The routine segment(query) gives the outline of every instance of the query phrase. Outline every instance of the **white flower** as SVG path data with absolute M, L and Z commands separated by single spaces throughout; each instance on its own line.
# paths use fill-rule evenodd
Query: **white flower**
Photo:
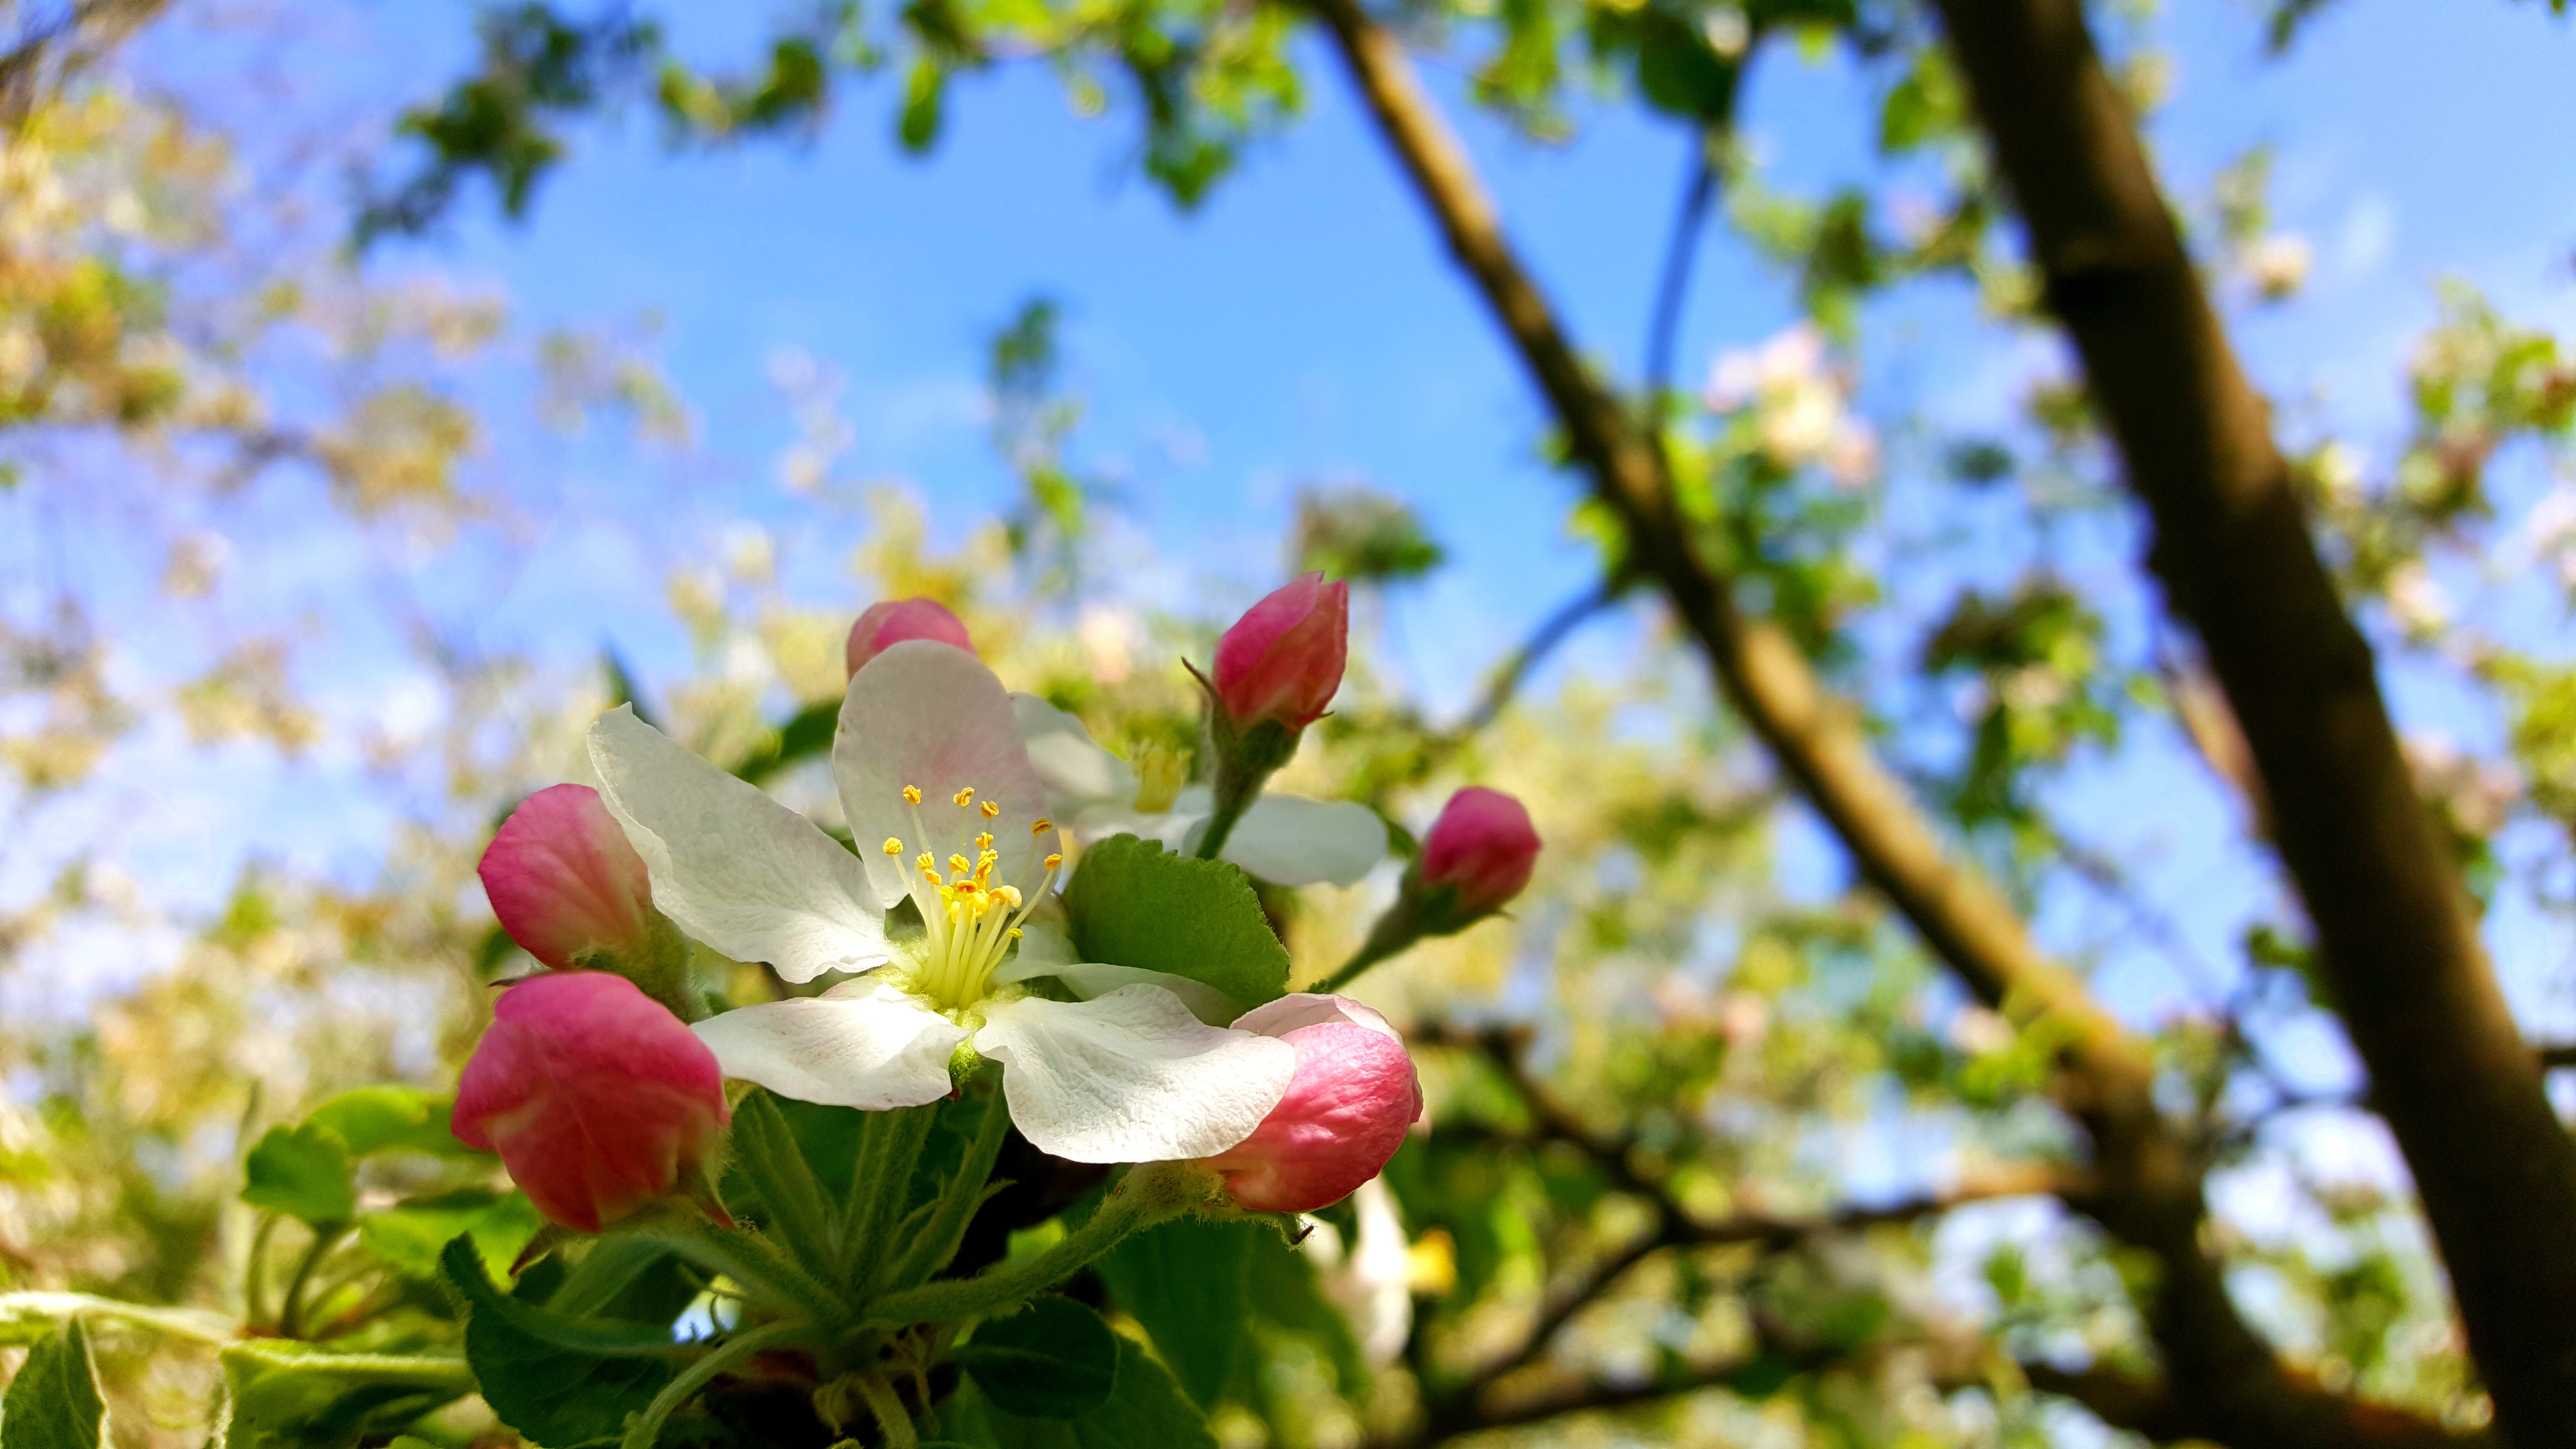
M 768 962 L 791 983 L 838 969 L 871 973 L 811 997 L 740 1008 L 695 1025 L 727 1074 L 803 1100 L 877 1110 L 925 1104 L 950 1093 L 949 1061 L 961 1043 L 1000 1063 L 1011 1120 L 1041 1150 L 1076 1161 L 1134 1162 L 1210 1156 L 1248 1137 L 1283 1096 L 1294 1073 L 1295 1049 L 1279 1041 L 1207 1025 L 1189 1004 L 1209 988 L 1164 974 L 1071 961 L 1067 948 L 1006 960 L 1045 902 L 1060 859 L 1041 784 L 1000 683 L 974 655 L 934 641 L 907 641 L 884 650 L 849 682 L 833 751 L 833 773 L 860 852 L 855 856 L 797 813 L 684 749 L 622 708 L 599 718 L 589 739 L 603 798 L 648 866 L 655 905 L 693 936 L 733 959 Z M 899 945 L 886 933 L 885 912 L 909 897 L 925 922 L 922 936 Z M 1029 995 L 1019 981 L 1052 974 L 1085 999 L 1066 1003 Z
M 1194 848 L 1197 832 L 1213 812 L 1212 791 L 1204 784 L 1176 788 L 1177 780 L 1140 779 L 1138 769 L 1099 746 L 1079 719 L 1032 694 L 1014 693 L 1010 700 L 1030 763 L 1044 783 L 1050 807 L 1064 818 L 1077 840 L 1088 843 L 1120 833 L 1132 833 L 1183 851 Z M 1341 887 L 1355 884 L 1386 855 L 1386 826 L 1374 812 L 1356 802 L 1326 802 L 1293 795 L 1265 794 L 1244 813 L 1220 853 L 1222 858 L 1275 885 L 1296 887 L 1328 882 Z M 1147 761 L 1149 777 L 1178 762 L 1160 759 Z

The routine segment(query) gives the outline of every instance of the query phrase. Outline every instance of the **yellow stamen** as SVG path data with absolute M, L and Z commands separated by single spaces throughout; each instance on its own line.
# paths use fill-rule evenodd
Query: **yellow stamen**
M 971 869 L 970 862 L 961 854 L 952 854 L 948 860 L 948 868 L 951 873 L 962 876 L 968 874 Z
M 1043 835 L 1054 828 L 1053 821 L 1044 817 L 1040 817 L 1032 823 L 1031 830 L 1033 837 Z
M 1000 807 L 994 802 L 987 800 L 979 808 L 982 815 L 988 819 L 996 818 L 1000 812 Z
M 902 788 L 902 796 L 906 803 L 915 805 L 919 804 L 922 798 L 922 793 L 917 787 L 908 785 Z
M 1044 859 L 1044 865 L 1046 869 L 1053 870 L 1061 866 L 1064 857 L 1057 853 L 1052 853 Z
M 974 843 L 979 852 L 989 852 L 992 848 L 995 837 L 987 831 L 978 835 L 975 839 Z
M 952 798 L 954 804 L 962 808 L 971 804 L 975 793 L 974 787 L 968 786 L 958 791 Z
M 903 851 L 903 844 L 898 838 L 890 837 L 884 841 L 882 848 L 884 854 L 890 857 L 900 856 Z

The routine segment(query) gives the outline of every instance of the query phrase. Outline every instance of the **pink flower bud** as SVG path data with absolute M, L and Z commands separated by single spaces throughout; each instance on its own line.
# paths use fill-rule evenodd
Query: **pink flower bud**
M 708 1161 L 729 1118 L 720 1069 L 711 1050 L 672 1014 L 620 975 L 574 970 L 533 976 L 508 987 L 496 1004 L 494 1018 L 462 1075 L 452 1117 L 453 1134 L 469 1147 L 498 1152 L 515 1181 L 547 1219 L 589 1233 L 657 1198 L 703 1188 Z
M 1294 993 L 1241 1016 L 1232 1027 L 1287 1041 L 1296 1051 L 1296 1070 L 1287 1094 L 1249 1138 L 1203 1164 L 1221 1175 L 1237 1204 L 1253 1211 L 1305 1212 L 1337 1202 L 1380 1173 L 1424 1108 L 1416 1072 L 1399 1035 L 1378 1013 L 1344 997 Z
M 931 598 L 919 596 L 899 601 L 882 601 L 867 608 L 853 625 L 844 648 L 847 673 L 853 676 L 882 650 L 905 640 L 926 639 L 948 644 L 975 653 L 968 630 L 951 610 Z
M 1479 917 L 1499 909 L 1520 893 L 1530 881 L 1541 843 L 1524 806 L 1511 795 L 1481 787 L 1467 787 L 1453 794 L 1425 838 L 1417 867 L 1419 881 L 1426 887 L 1455 889 L 1458 914 Z
M 573 969 L 578 953 L 593 949 L 632 954 L 647 947 L 653 913 L 647 867 L 593 788 L 565 783 L 538 792 L 522 802 L 499 829 L 477 866 L 497 921 L 515 942 L 550 968 Z
M 1290 730 L 1301 730 L 1325 712 L 1342 680 L 1346 664 L 1348 637 L 1348 584 L 1343 581 L 1326 582 L 1320 572 L 1302 575 L 1253 606 L 1223 636 L 1214 655 L 1212 683 L 1219 703 L 1238 729 L 1272 721 Z

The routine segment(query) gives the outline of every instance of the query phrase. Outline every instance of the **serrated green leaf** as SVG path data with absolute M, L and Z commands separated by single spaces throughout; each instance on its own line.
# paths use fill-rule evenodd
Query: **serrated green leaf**
M 1096 1264 L 1117 1306 L 1142 1325 L 1179 1383 L 1202 1408 L 1210 1408 L 1239 1387 L 1237 1378 L 1248 1369 L 1254 1352 L 1249 1330 L 1252 1261 L 1258 1235 L 1277 1236 L 1255 1222 L 1222 1223 L 1180 1219 L 1128 1237 Z
M 571 1317 L 506 1297 L 495 1288 L 469 1238 L 459 1236 L 440 1255 L 443 1273 L 468 1306 L 465 1352 L 486 1401 L 502 1422 L 538 1444 L 571 1446 L 619 1436 L 628 1415 L 642 1413 L 677 1371 L 676 1359 L 686 1350 L 672 1341 L 666 1326 Z
M 1093 1310 L 1070 1299 L 1051 1295 L 1035 1300 L 1019 1314 L 987 1321 L 952 1357 L 992 1403 L 1011 1413 L 1030 1418 L 1071 1420 L 1097 1409 L 1109 1400 L 1115 1385 L 1118 1358 L 1116 1337 Z
M 307 1116 L 304 1125 L 336 1134 L 349 1154 L 358 1157 L 389 1150 L 406 1150 L 457 1156 L 483 1156 L 454 1138 L 450 1125 L 451 1099 L 399 1085 L 378 1085 L 359 1088 L 328 1100 Z
M 287 1214 L 313 1225 L 347 1222 L 355 1213 L 354 1164 L 341 1138 L 335 1133 L 308 1125 L 271 1128 L 248 1155 L 243 1201 L 253 1206 Z
M 1107 1401 L 1071 1421 L 1018 1416 L 994 1403 L 975 1384 L 961 1390 L 941 1416 L 959 1440 L 982 1449 L 1216 1449 L 1217 1442 L 1202 1415 L 1163 1366 L 1131 1340 L 1117 1336 L 1115 1385 Z
M 0 1403 L 0 1449 L 99 1449 L 105 1434 L 105 1406 L 98 1389 L 84 1329 L 75 1318 L 34 1345 Z
M 375 1354 L 337 1354 L 309 1344 L 283 1340 L 250 1340 L 225 1346 L 220 1356 L 229 1392 L 230 1418 L 224 1438 L 226 1449 L 347 1449 L 361 1440 L 407 1424 L 431 1410 L 473 1391 L 476 1382 L 459 1359 Z
M 1088 847 L 1064 896 L 1072 942 L 1081 960 L 1160 971 L 1209 984 L 1248 1011 L 1284 994 L 1290 964 L 1288 954 L 1269 924 L 1248 875 L 1229 863 L 1184 857 L 1134 835 L 1120 835 Z

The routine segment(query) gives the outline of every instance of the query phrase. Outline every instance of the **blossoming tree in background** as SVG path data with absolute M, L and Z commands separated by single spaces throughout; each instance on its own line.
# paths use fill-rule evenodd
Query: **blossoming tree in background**
M 2576 697 L 2564 645 L 2576 368 L 2553 337 L 2455 284 L 2401 371 L 2408 410 L 2393 437 L 2257 397 L 2220 324 L 2296 300 L 2322 255 L 2271 220 L 2261 147 L 2206 180 L 2151 170 L 2136 134 L 2167 80 L 2143 12 L 2048 3 L 1249 4 L 787 10 L 746 69 L 703 68 L 645 7 L 493 9 L 471 74 L 402 117 L 403 146 L 203 130 L 188 87 L 255 95 L 152 6 L 86 2 L 31 17 L 1 68 L 0 388 L 5 516 L 0 743 L 17 812 L 0 915 L 0 1446 L 914 1445 L 1957 1444 L 2557 1444 L 2569 1436 L 2576 1156 L 2542 1086 L 2563 967 L 2547 959 L 2576 811 Z M 1434 719 L 1379 666 L 1367 621 L 1443 556 L 1400 500 L 1341 485 L 1301 496 L 1285 582 L 1225 629 L 1141 606 L 1089 572 L 1118 489 L 1094 487 L 1039 302 L 994 341 L 991 424 L 1024 500 L 947 556 L 898 494 L 857 495 L 828 368 L 778 364 L 801 435 L 778 472 L 820 536 L 861 546 L 862 595 L 821 605 L 779 582 L 784 537 L 745 527 L 688 544 L 668 581 L 696 663 L 639 680 L 614 653 L 578 675 L 491 653 L 429 582 L 553 503 L 511 418 L 626 419 L 653 449 L 688 449 L 687 415 L 613 339 L 515 333 L 498 304 L 342 263 L 478 198 L 527 214 L 602 106 L 648 106 L 674 146 L 802 134 L 874 66 L 900 67 L 899 138 L 930 149 L 967 73 L 1036 54 L 1094 111 L 1137 116 L 1145 172 L 1194 205 L 1335 66 L 1531 385 L 1522 441 L 1564 468 L 1599 576 L 1543 623 L 1462 718 Z M 1634 379 L 1554 308 L 1411 55 L 1457 59 L 1462 99 L 1542 141 L 1611 104 L 1673 127 L 1692 161 Z M 404 822 L 363 870 L 249 865 L 219 912 L 190 917 L 114 866 L 130 823 L 182 837 L 190 822 L 119 771 L 173 739 L 365 759 Z M 2009 362 L 2010 418 L 1890 417 L 1859 364 L 1923 347 L 1880 304 L 1972 292 Z M 1787 189 L 1742 128 L 1750 85 L 1829 53 L 1877 156 L 1829 195 Z M 1721 214 L 1802 316 L 1721 347 L 1703 388 L 1678 375 L 1692 253 Z M 298 689 L 299 662 L 334 644 L 422 657 L 435 706 L 342 719 Z M 2247 900 L 2175 889 L 2151 858 L 2167 821 L 2201 821 Z M 371 584 L 263 615 L 256 589 L 342 552 Z M 1538 664 L 1612 613 L 1649 627 L 1542 693 Z M 2083 777 L 2127 773 L 2150 820 L 2087 818 Z M 373 181 L 351 214 L 306 183 L 314 154 Z M 2422 727 L 2425 690 L 2487 722 L 2466 741 Z M 2171 975 L 2153 1010 L 2078 967 Z M 2280 3 L 2263 44 L 2283 48 L 2330 5 Z M 2405 1170 L 2349 1169 L 2383 1133 Z

